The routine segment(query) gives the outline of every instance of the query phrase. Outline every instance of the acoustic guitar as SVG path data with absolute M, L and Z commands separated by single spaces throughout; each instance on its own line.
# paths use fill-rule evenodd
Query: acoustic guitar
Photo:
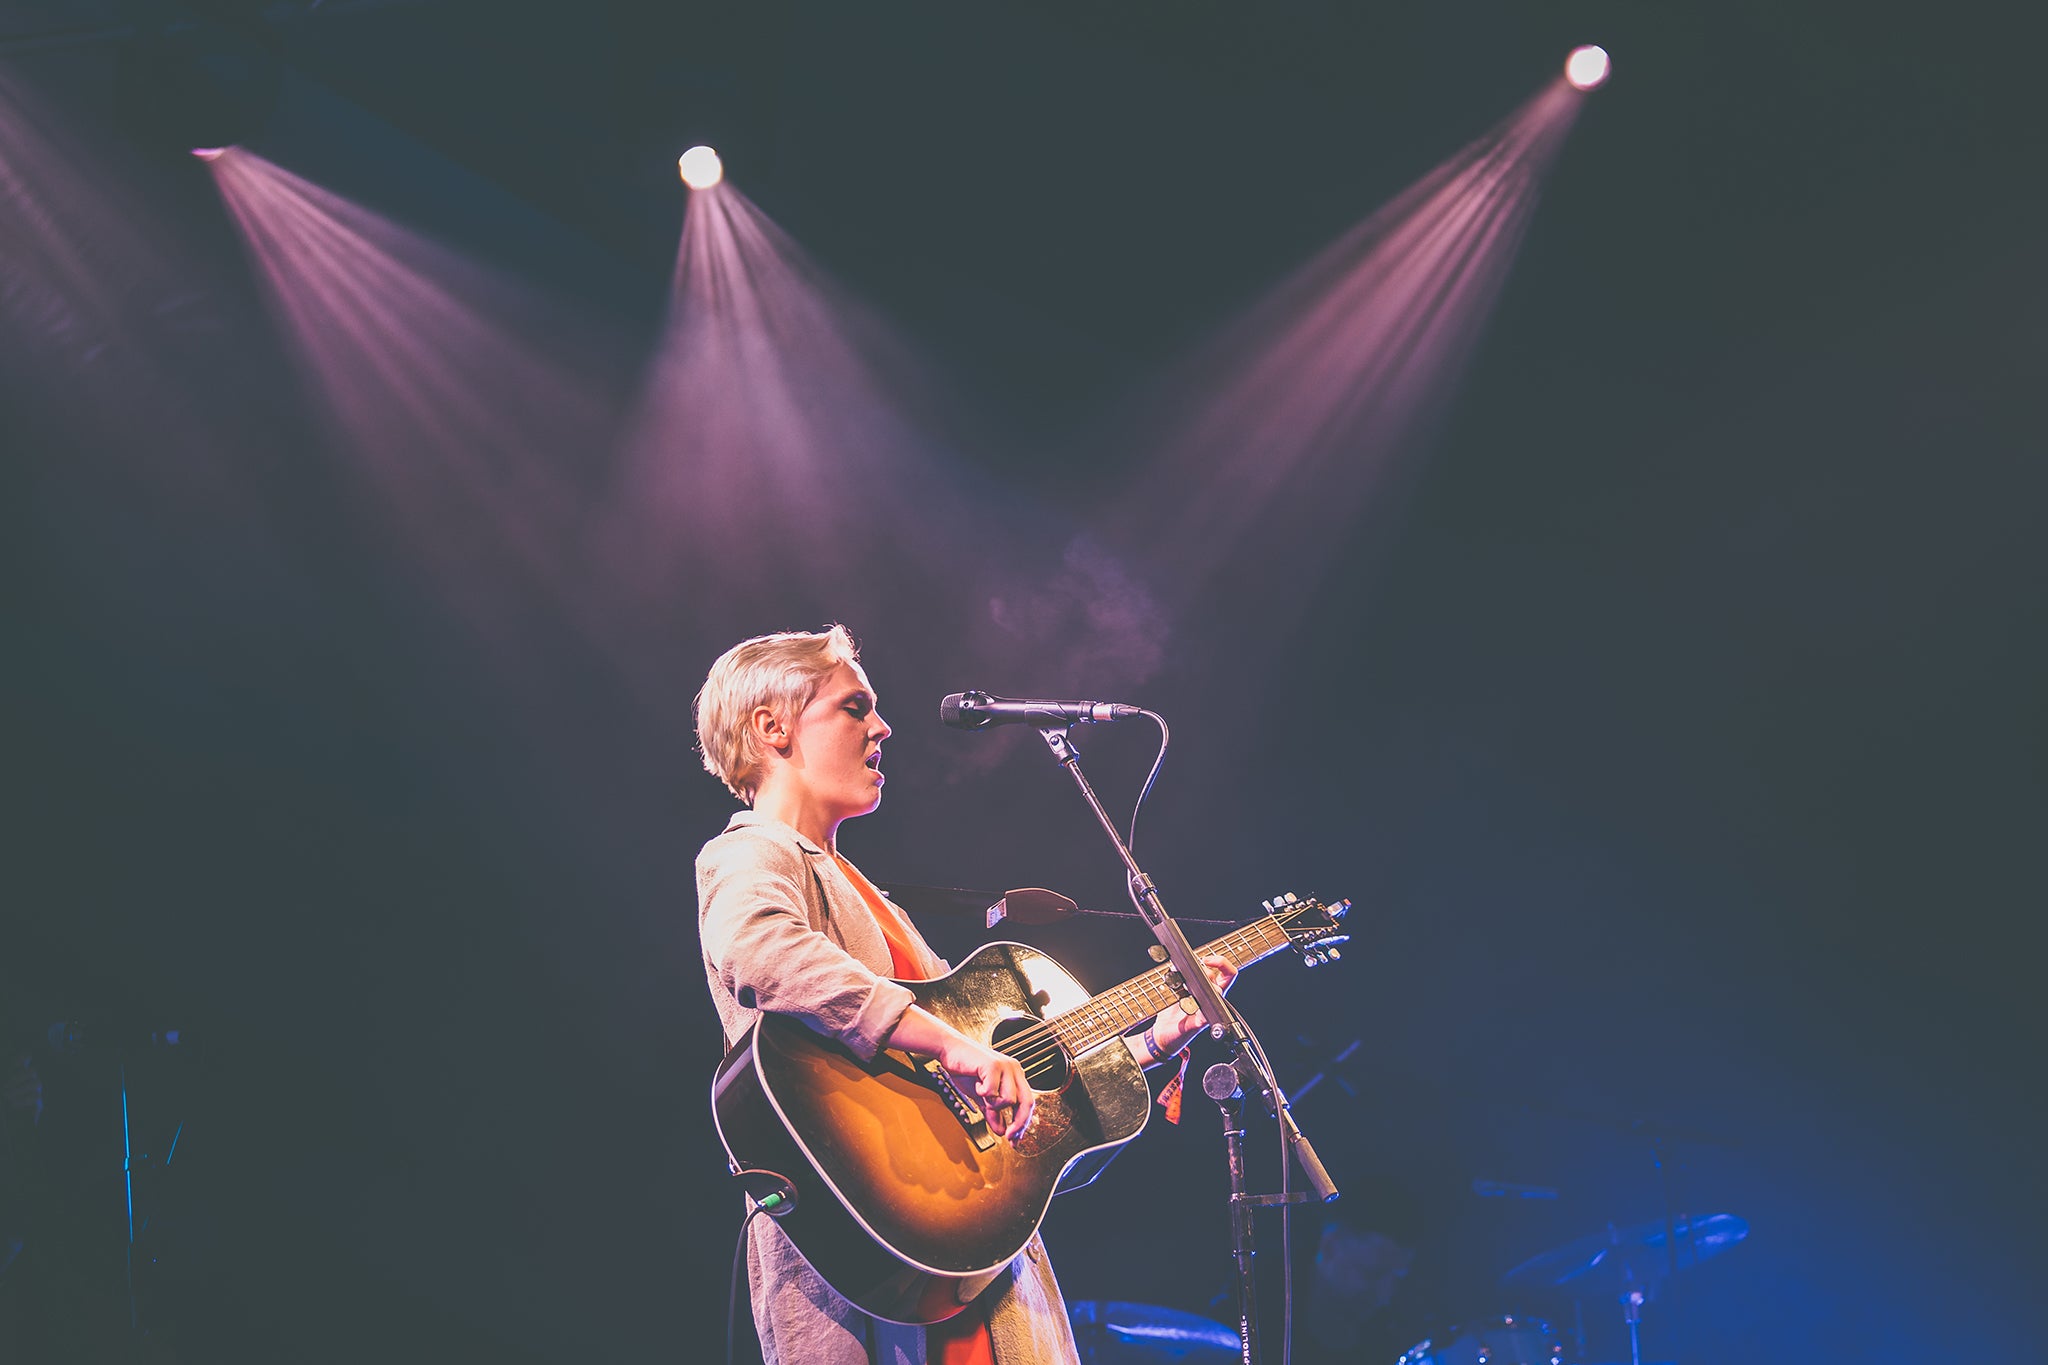
M 1053 1195 L 1086 1185 L 1147 1122 L 1149 1086 L 1121 1035 L 1183 998 L 1165 965 L 1094 997 L 1050 957 L 1024 944 L 1000 942 L 981 947 L 941 979 L 904 982 L 924 1009 L 1019 1061 L 1037 1095 L 1032 1121 L 1013 1142 L 991 1132 L 973 1096 L 957 1088 L 933 1059 L 887 1048 L 867 1062 L 788 1015 L 764 1013 L 720 1064 L 712 1088 L 714 1118 L 735 1178 L 779 1223 L 811 1267 L 840 1295 L 876 1318 L 925 1325 L 949 1318 L 985 1289 L 1034 1236 Z M 1269 914 L 1197 950 L 1243 967 L 1291 947 L 1311 965 L 1337 957 L 1346 902 L 1331 906 L 1290 894 L 1264 904 Z

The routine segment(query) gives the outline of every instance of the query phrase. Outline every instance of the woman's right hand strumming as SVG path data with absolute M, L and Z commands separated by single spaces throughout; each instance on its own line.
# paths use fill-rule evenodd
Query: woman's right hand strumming
M 961 1092 L 974 1096 L 983 1108 L 991 1130 L 1012 1141 L 1028 1127 L 1036 1099 L 1019 1061 L 967 1036 L 919 1006 L 910 1006 L 888 1040 L 888 1046 L 935 1058 Z

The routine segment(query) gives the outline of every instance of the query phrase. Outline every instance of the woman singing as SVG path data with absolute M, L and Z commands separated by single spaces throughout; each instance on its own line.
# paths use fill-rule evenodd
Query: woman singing
M 882 792 L 881 745 L 890 734 L 849 633 L 835 625 L 824 632 L 771 634 L 743 641 L 716 660 L 696 701 L 697 733 L 706 768 L 748 806 L 702 849 L 697 862 L 700 930 L 707 979 L 729 1046 L 741 1040 L 759 1011 L 786 1012 L 868 1060 L 885 1046 L 936 1058 L 964 1092 L 976 1096 L 1002 1138 L 1015 1139 L 1031 1121 L 1034 1097 L 1020 1064 L 913 1004 L 913 993 L 892 979 L 929 980 L 947 970 L 912 925 L 836 848 L 839 824 L 877 809 Z M 1064 1303 L 1038 1236 L 964 1313 L 926 1329 L 874 1320 L 831 1291 L 770 1219 L 750 1223 L 748 1258 L 752 1305 L 767 1365 L 1035 1365 L 1077 1361 Z M 1174 1007 L 1125 1041 L 1141 1065 L 1172 1055 L 1203 1023 Z M 1219 985 L 1231 979 L 1228 962 L 1210 959 Z

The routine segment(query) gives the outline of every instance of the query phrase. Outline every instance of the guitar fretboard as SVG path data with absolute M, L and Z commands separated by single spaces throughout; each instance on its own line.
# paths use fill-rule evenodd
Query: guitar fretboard
M 1180 997 L 1169 981 L 1169 966 L 1161 965 L 1076 1007 L 1051 1018 L 1045 1022 L 1070 1055 L 1079 1055 L 1157 1015 Z M 1195 950 L 1197 958 L 1216 956 L 1227 959 L 1239 970 L 1288 946 L 1290 938 L 1275 917 L 1270 915 Z

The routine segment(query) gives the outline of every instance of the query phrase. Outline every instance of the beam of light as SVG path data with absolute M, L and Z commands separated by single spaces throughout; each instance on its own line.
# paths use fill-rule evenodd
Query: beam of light
M 154 253 L 137 225 L 142 217 L 94 172 L 99 169 L 79 138 L 69 134 L 60 115 L 24 83 L 0 70 L 0 307 L 11 344 L 65 368 L 94 363 L 127 332 L 125 299 L 137 274 L 149 270 Z
M 1589 91 L 1604 83 L 1610 73 L 1610 63 L 1607 51 L 1596 45 L 1585 45 L 1570 52 L 1565 68 L 1566 79 L 1573 87 L 1582 91 Z
M 708 190 L 719 184 L 723 178 L 722 162 L 717 152 L 709 146 L 699 145 L 686 150 L 678 159 L 679 174 L 684 183 L 693 190 Z
M 156 167 L 140 161 L 55 83 L 35 82 L 16 70 L 0 69 L 0 386 L 20 388 L 20 421 L 50 426 L 35 452 L 65 466 L 44 491 L 79 500 L 73 514 L 104 519 L 131 496 L 157 516 L 205 517 L 213 535 L 225 534 L 219 514 L 240 512 L 237 534 L 262 535 L 260 519 L 250 514 L 259 498 L 232 464 L 240 441 L 265 420 L 215 402 L 232 367 L 231 310 L 193 262 L 199 254 L 177 215 L 166 216 L 148 189 Z M 106 496 L 117 482 L 122 496 Z
M 1111 513 L 1110 524 L 1139 528 L 1157 580 L 1185 614 L 1219 587 L 1269 625 L 1285 625 L 1285 602 L 1303 597 L 1322 564 L 1353 536 L 1374 495 L 1422 443 L 1439 419 L 1497 299 L 1551 164 L 1582 102 L 1560 79 L 1338 240 L 1269 294 L 1158 387 L 1152 401 L 1153 458 Z
M 628 467 L 619 510 L 624 530 L 612 542 L 638 559 L 620 570 L 648 590 L 695 599 L 720 622 L 707 628 L 729 634 L 771 602 L 803 603 L 803 616 L 845 615 L 858 620 L 877 586 L 866 581 L 888 539 L 881 524 L 893 499 L 917 495 L 914 453 L 928 444 L 908 416 L 900 350 L 873 318 L 834 287 L 801 248 L 732 185 L 715 195 L 692 194 L 686 209 L 662 341 L 650 362 L 628 443 Z M 922 528 L 905 518 L 897 530 L 913 548 Z
M 505 643 L 540 616 L 581 629 L 592 624 L 577 606 L 586 593 L 584 515 L 601 471 L 590 466 L 610 440 L 610 419 L 595 379 L 577 373 L 568 358 L 563 319 L 530 291 L 426 238 L 243 149 L 231 147 L 208 165 L 253 260 L 266 300 L 351 472 L 370 488 L 399 553 L 467 624 Z
M 980 438 L 943 399 L 944 387 L 894 330 L 832 280 L 798 243 L 729 183 L 714 195 L 692 195 L 687 205 L 663 342 L 649 366 L 611 544 L 625 555 L 616 577 L 661 602 L 686 602 L 703 638 L 727 640 L 786 623 L 842 619 L 873 640 L 894 669 L 935 682 L 987 665 L 1018 686 L 1113 685 L 1146 677 L 1159 666 L 1164 619 L 1133 573 L 1056 510 L 968 479 L 958 451 Z M 956 776 L 995 757 L 995 746 L 948 746 L 942 753 Z

